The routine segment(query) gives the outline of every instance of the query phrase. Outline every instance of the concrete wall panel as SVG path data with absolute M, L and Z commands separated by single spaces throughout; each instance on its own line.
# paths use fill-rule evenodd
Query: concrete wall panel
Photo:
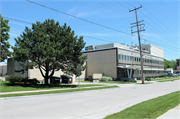
M 115 78 L 117 78 L 117 67 L 116 69 L 117 63 L 116 65 L 117 60 L 116 57 L 117 59 L 116 49 L 109 49 L 111 50 L 107 50 L 92 52 L 84 53 L 84 55 L 87 55 L 87 77 L 92 76 L 94 72 L 95 73 L 103 73 L 104 76 L 109 76 Z

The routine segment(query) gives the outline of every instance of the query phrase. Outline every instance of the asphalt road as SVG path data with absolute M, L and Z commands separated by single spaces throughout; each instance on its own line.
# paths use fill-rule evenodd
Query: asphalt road
M 152 84 L 148 84 L 144 85 L 140 84 L 134 85 L 136 84 L 119 84 L 120 88 L 108 89 L 99 90 L 91 91 L 75 92 L 71 93 L 57 94 L 46 95 L 17 97 L 5 98 L 0 98 L 0 118 L 3 119 L 99 119 L 105 117 L 105 116 L 113 113 L 118 112 L 126 108 L 143 101 L 163 95 L 176 91 L 180 90 L 180 82 L 178 79 L 177 81 Z

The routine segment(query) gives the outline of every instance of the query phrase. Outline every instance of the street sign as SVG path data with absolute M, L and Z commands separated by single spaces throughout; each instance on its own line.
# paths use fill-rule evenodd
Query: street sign
M 177 69 L 180 73 L 180 66 L 177 66 Z
M 79 63 L 78 65 L 78 76 L 80 76 L 81 71 L 81 67 Z

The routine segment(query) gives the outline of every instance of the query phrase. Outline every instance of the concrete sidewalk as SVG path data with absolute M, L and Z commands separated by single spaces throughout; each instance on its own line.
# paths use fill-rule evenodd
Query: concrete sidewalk
M 20 91 L 10 92 L 6 92 L 0 93 L 0 95 L 11 94 L 15 94 L 26 93 L 39 92 L 43 92 L 54 91 L 63 90 L 67 90 L 78 89 L 78 87 L 76 88 L 69 88 L 57 89 L 53 89 L 43 90 L 39 90 L 25 91 Z M 101 87 L 105 87 L 103 86 L 92 86 L 90 87 L 80 87 L 80 89 L 88 88 Z
M 139 84 L 118 84 L 121 88 L 117 88 L 101 90 L 85 91 L 69 93 L 57 94 L 50 95 L 32 96 L 24 96 L 4 98 L 0 98 L 1 104 L 2 104 L 0 110 L 2 119 L 60 119 L 58 118 L 67 119 L 100 119 L 106 116 L 123 110 L 129 107 L 144 101 L 164 95 L 172 92 L 179 91 L 180 80 L 172 82 L 167 82 L 143 85 Z M 175 119 L 177 119 L 179 115 L 175 115 Z M 173 117 L 171 115 L 170 119 L 173 119 Z
M 179 105 L 172 109 L 171 109 L 162 115 L 157 118 L 158 119 L 180 119 L 180 103 Z

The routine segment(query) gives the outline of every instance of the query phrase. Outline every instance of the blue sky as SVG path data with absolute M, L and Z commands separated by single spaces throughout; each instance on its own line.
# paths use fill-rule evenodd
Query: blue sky
M 126 33 L 126 34 L 105 28 L 74 18 L 52 10 L 31 3 L 25 0 L 1 0 L 0 4 L 1 6 L 0 12 L 2 16 L 20 20 L 26 22 L 34 23 L 37 21 L 43 22 L 47 19 L 54 19 L 55 21 L 59 21 L 60 25 L 63 25 L 65 22 L 69 26 L 74 30 L 76 34 L 94 37 L 103 40 L 91 39 L 93 38 L 84 37 L 84 41 L 86 42 L 86 46 L 93 45 L 98 45 L 105 44 L 113 42 L 118 43 L 124 43 L 129 46 L 133 41 L 133 45 L 138 44 L 137 34 L 127 35 L 127 34 L 131 34 L 131 27 L 130 23 L 134 23 L 136 21 L 134 12 L 129 13 L 129 9 L 134 9 L 134 7 L 140 7 L 139 2 L 142 6 L 142 8 L 138 10 L 138 21 L 144 20 L 145 27 L 145 31 L 141 33 L 142 39 L 146 39 L 146 44 L 150 43 L 164 49 L 164 58 L 170 60 L 174 60 L 180 57 L 180 21 L 179 17 L 180 5 L 180 0 L 146 0 L 148 1 L 142 0 L 138 1 L 138 0 L 84 0 L 50 0 L 52 1 L 44 0 L 32 0 L 32 1 L 78 17 L 100 24 Z M 12 46 L 14 46 L 15 42 L 14 38 L 18 37 L 24 30 L 26 26 L 31 28 L 31 25 L 9 19 L 10 33 L 10 37 L 9 41 Z M 145 44 L 144 40 L 140 41 Z M 135 31 L 137 29 L 132 29 Z

